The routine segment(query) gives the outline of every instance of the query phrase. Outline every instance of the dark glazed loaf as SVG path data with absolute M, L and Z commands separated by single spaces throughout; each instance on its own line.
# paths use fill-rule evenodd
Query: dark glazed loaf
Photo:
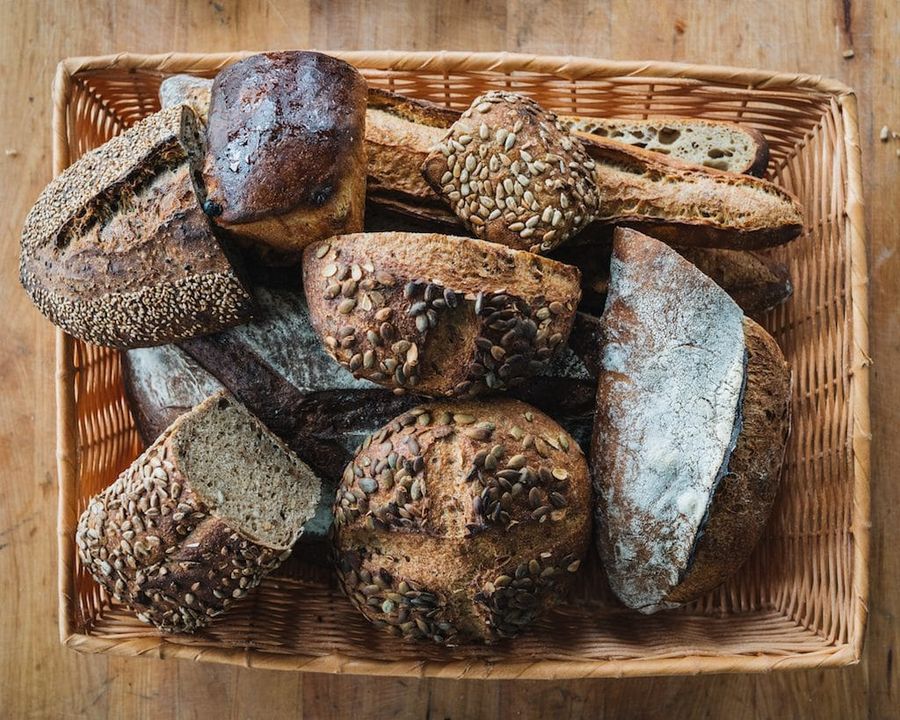
M 367 83 L 349 63 L 315 52 L 282 52 L 256 55 L 225 68 L 216 77 L 212 88 L 207 132 L 208 146 L 203 172 L 207 195 L 206 210 L 217 224 L 237 236 L 279 254 L 296 255 L 309 243 L 340 233 L 362 230 L 365 199 L 366 154 L 364 140 Z

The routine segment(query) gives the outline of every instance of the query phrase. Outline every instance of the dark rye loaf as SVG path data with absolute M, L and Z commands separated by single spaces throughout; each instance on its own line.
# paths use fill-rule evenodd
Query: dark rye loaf
M 516 635 L 563 596 L 586 551 L 590 536 L 590 484 L 586 461 L 577 444 L 550 418 L 522 402 L 498 398 L 492 402 L 462 401 L 430 403 L 404 413 L 372 436 L 345 470 L 335 507 L 335 544 L 339 579 L 348 597 L 370 621 L 408 640 L 425 640 L 444 645 L 492 642 Z
M 226 611 L 287 558 L 321 496 L 320 483 L 311 471 L 237 401 L 219 392 L 179 418 L 108 488 L 91 499 L 77 526 L 76 542 L 82 562 L 98 583 L 137 612 L 138 618 L 168 632 L 195 632 Z
M 25 220 L 21 241 L 20 279 L 40 311 L 65 331 L 87 342 L 123 348 L 156 345 L 219 330 L 249 319 L 254 304 L 214 236 L 196 193 L 191 174 L 203 152 L 198 120 L 186 106 L 179 106 L 150 116 L 76 161 L 46 187 Z
M 647 613 L 684 604 L 717 586 L 738 569 L 754 547 L 767 520 L 777 490 L 789 426 L 790 372 L 776 343 L 758 324 L 744 317 L 739 307 L 713 282 L 667 246 L 632 230 L 620 229 L 615 238 L 609 298 L 600 328 L 605 339 L 590 460 L 597 499 L 596 520 L 598 546 L 613 590 L 626 605 Z
M 202 173 L 207 195 L 206 209 L 216 224 L 247 242 L 264 257 L 296 256 L 308 244 L 338 233 L 362 231 L 365 200 L 366 160 L 364 137 L 367 86 L 365 80 L 352 66 L 338 59 L 315 52 L 280 52 L 255 55 L 227 67 L 216 76 L 211 91 L 207 132 L 208 146 Z
M 479 240 L 428 233 L 383 232 L 338 236 L 306 248 L 303 265 L 304 285 L 312 323 L 330 353 L 356 375 L 386 386 L 398 393 L 412 392 L 429 396 L 472 396 L 488 391 L 517 387 L 541 368 L 565 343 L 580 294 L 578 269 L 545 258 Z

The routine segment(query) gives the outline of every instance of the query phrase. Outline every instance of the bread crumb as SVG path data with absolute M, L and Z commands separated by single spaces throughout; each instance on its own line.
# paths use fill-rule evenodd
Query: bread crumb
M 849 59 L 854 57 L 855 53 L 853 49 L 848 49 L 843 51 L 842 55 L 845 59 Z

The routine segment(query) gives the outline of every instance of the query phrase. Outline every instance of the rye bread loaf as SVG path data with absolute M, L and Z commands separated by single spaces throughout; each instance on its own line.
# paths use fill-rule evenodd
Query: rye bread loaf
M 490 92 L 476 98 L 429 155 L 422 167 L 424 178 L 445 200 L 473 234 L 481 239 L 536 253 L 550 251 L 586 226 L 597 212 L 599 202 L 593 177 L 593 162 L 586 154 L 582 143 L 560 124 L 556 116 L 526 96 L 507 92 Z
M 367 85 L 353 66 L 335 58 L 315 52 L 281 52 L 255 55 L 224 68 L 216 77 L 212 87 L 207 132 L 208 146 L 202 173 L 207 195 L 206 210 L 217 225 L 244 240 L 270 261 L 297 254 L 308 244 L 339 233 L 362 231 L 366 177 L 366 155 L 364 136 Z
M 320 494 L 319 481 L 310 470 L 238 402 L 222 393 L 214 395 L 172 424 L 112 485 L 89 501 L 76 529 L 76 542 L 82 562 L 97 582 L 137 612 L 138 618 L 168 632 L 194 632 L 225 611 L 286 559 L 314 510 Z
M 565 344 L 579 297 L 577 269 L 539 256 L 476 240 L 434 234 L 366 233 L 335 237 L 307 248 L 303 263 L 304 289 L 310 310 L 311 321 L 330 353 L 355 375 L 392 388 L 397 393 L 413 392 L 429 396 L 473 396 L 486 391 L 516 387 L 538 370 Z
M 200 128 L 190 108 L 180 106 L 151 115 L 75 162 L 46 187 L 25 220 L 21 241 L 20 280 L 39 310 L 66 332 L 88 342 L 122 348 L 161 344 L 213 331 L 248 320 L 252 312 L 252 299 L 214 236 L 196 194 L 191 174 L 202 153 Z
M 620 229 L 615 238 L 609 299 L 600 327 L 605 339 L 590 460 L 595 488 L 597 543 L 612 589 L 627 606 L 648 613 L 686 603 L 719 585 L 741 566 L 759 539 L 775 498 L 789 427 L 790 372 L 776 343 L 758 324 L 744 317 L 739 307 L 714 283 L 666 245 L 631 230 Z
M 185 74 L 178 74 L 166 78 L 160 83 L 159 94 L 161 109 L 166 109 L 180 105 L 187 105 L 192 109 L 199 120 L 205 125 L 208 119 L 210 96 L 213 80 Z
M 760 132 L 753 128 L 730 122 L 692 118 L 655 117 L 646 119 L 616 119 L 570 116 L 560 116 L 560 122 L 570 130 L 584 132 L 618 142 L 669 156 L 687 163 L 709 167 L 734 173 L 761 176 L 766 169 L 769 155 L 768 143 Z
M 335 549 L 339 581 L 348 597 L 371 622 L 409 640 L 428 640 L 445 645 L 494 641 L 515 635 L 561 598 L 587 550 L 590 534 L 590 483 L 586 461 L 576 443 L 553 420 L 517 400 L 499 399 L 491 402 L 461 401 L 427 404 L 401 415 L 367 440 L 344 474 L 335 508 Z
M 641 148 L 628 146 L 587 133 L 575 132 L 594 162 L 593 175 L 601 205 L 594 218 L 597 224 L 626 226 L 649 233 L 668 244 L 737 249 L 758 249 L 786 243 L 799 235 L 803 229 L 801 209 L 796 199 L 783 188 L 764 180 L 685 163 Z

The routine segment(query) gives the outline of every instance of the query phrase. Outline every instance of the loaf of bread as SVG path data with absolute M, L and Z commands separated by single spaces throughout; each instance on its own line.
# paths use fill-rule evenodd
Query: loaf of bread
M 208 147 L 202 172 L 207 194 L 206 209 L 216 224 L 247 242 L 269 261 L 297 254 L 308 244 L 338 233 L 362 231 L 365 200 L 366 160 L 364 137 L 367 86 L 363 78 L 352 66 L 338 59 L 315 52 L 284 52 L 255 55 L 221 70 L 212 85 L 207 133 Z
M 614 119 L 572 116 L 560 116 L 560 122 L 570 130 L 584 132 L 618 142 L 666 155 L 685 162 L 740 174 L 762 176 L 767 166 L 769 154 L 768 144 L 762 134 L 753 128 L 729 122 L 694 118 L 678 118 L 656 117 L 645 119 Z
M 124 348 L 155 345 L 215 331 L 246 320 L 252 315 L 253 301 L 214 236 L 193 186 L 192 173 L 202 153 L 201 129 L 189 108 L 180 106 L 150 116 L 76 161 L 46 187 L 25 220 L 21 241 L 20 280 L 41 312 L 68 333 L 90 343 Z
M 477 238 L 519 249 L 542 253 L 551 250 L 586 226 L 598 211 L 598 197 L 593 178 L 593 161 L 586 155 L 581 142 L 562 127 L 556 116 L 526 96 L 507 92 L 490 92 L 476 98 L 429 155 L 421 169 L 424 176 Z
M 799 235 L 803 228 L 802 214 L 796 199 L 779 186 L 761 179 L 687 164 L 654 152 L 626 145 L 585 133 L 575 132 L 595 164 L 593 174 L 601 204 L 594 221 L 602 225 L 623 225 L 647 232 L 669 244 L 738 249 L 758 249 L 785 243 Z
M 664 244 L 631 230 L 620 229 L 615 237 L 609 297 L 601 325 L 604 343 L 590 463 L 597 497 L 596 526 L 598 546 L 612 589 L 626 606 L 648 613 L 686 603 L 719 585 L 741 566 L 759 539 L 776 495 L 789 427 L 790 372 L 776 343 L 759 325 L 748 319 L 722 289 Z
M 205 125 L 207 121 L 210 101 L 210 96 L 213 80 L 185 74 L 178 74 L 164 79 L 160 85 L 159 94 L 161 108 L 166 109 L 184 104 L 189 106 L 194 112 L 198 119 Z
M 587 550 L 590 534 L 590 483 L 585 458 L 576 443 L 550 418 L 520 402 L 501 398 L 492 402 L 462 401 L 427 404 L 401 415 L 367 440 L 344 473 L 335 507 L 335 546 L 338 577 L 347 596 L 371 622 L 407 639 L 426 640 L 445 645 L 492 641 L 514 636 L 560 599 Z
M 312 514 L 320 495 L 319 481 L 310 470 L 238 402 L 222 393 L 214 395 L 180 418 L 108 488 L 90 500 L 77 526 L 76 543 L 83 566 L 117 600 L 136 610 L 138 618 L 168 632 L 195 632 L 243 597 L 284 560 Z
M 397 393 L 411 392 L 431 396 L 473 396 L 488 390 L 501 390 L 518 385 L 535 372 L 566 342 L 579 296 L 579 275 L 577 269 L 551 260 L 482 241 L 433 234 L 367 233 L 335 237 L 307 248 L 303 263 L 304 288 L 314 327 L 333 356 L 356 375 L 392 388 Z

